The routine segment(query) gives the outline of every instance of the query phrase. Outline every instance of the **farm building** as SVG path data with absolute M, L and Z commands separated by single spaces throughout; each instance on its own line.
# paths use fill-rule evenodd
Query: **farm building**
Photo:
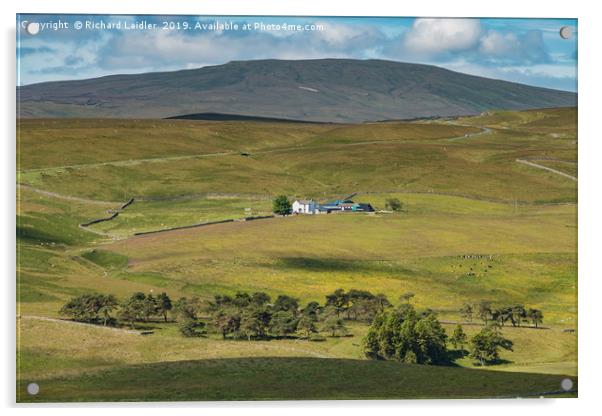
M 366 203 L 345 202 L 345 203 L 340 204 L 339 207 L 341 211 L 362 212 L 373 212 L 374 210 L 372 206 L 370 204 Z
M 299 214 L 312 214 L 336 212 L 373 212 L 374 210 L 370 203 L 356 203 L 351 200 L 347 199 L 345 200 L 337 200 L 323 204 L 319 204 L 312 200 L 295 200 L 292 206 L 292 212 Z
M 311 200 L 295 200 L 292 205 L 292 212 L 299 214 L 315 214 L 318 209 L 318 205 L 315 201 Z

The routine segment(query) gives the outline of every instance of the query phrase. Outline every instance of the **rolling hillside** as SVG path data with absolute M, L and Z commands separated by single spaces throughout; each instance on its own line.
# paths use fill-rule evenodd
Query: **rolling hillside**
M 17 124 L 17 402 L 170 400 L 216 400 L 428 398 L 576 397 L 578 384 L 577 323 L 577 181 L 566 176 L 577 176 L 577 111 L 574 107 L 540 110 L 495 112 L 457 119 L 355 124 L 298 123 L 253 118 L 228 120 L 24 119 Z M 280 295 L 294 296 L 303 306 L 312 301 L 324 303 L 327 295 L 339 288 L 383 293 L 398 308 L 405 294 L 412 293 L 411 304 L 419 310 L 433 309 L 449 337 L 461 321 L 469 340 L 484 327 L 482 318 L 459 313 L 463 305 L 490 302 L 495 308 L 520 304 L 543 311 L 544 319 L 537 329 L 529 321 L 517 328 L 507 323 L 501 331 L 513 344 L 512 351 L 501 350 L 500 360 L 484 367 L 451 344 L 454 365 L 432 366 L 366 359 L 362 346 L 368 323 L 345 319 L 348 334 L 335 337 L 317 321 L 320 338 L 310 341 L 296 336 L 254 340 L 222 339 L 207 308 L 215 296 L 264 291 L 274 300 Z M 113 294 L 121 303 L 135 293 L 168 293 L 173 300 L 197 297 L 204 307 L 200 317 L 210 328 L 204 337 L 182 337 L 179 316 L 170 312 L 168 323 L 157 317 L 121 327 L 103 326 L 65 320 L 59 311 L 68 300 L 87 293 Z M 353 193 L 357 202 L 370 202 L 378 212 L 280 217 L 242 222 L 243 217 L 269 215 L 275 195 L 328 201 Z M 402 202 L 402 211 L 387 211 L 386 202 L 393 198 Z M 80 225 L 119 212 L 118 217 L 85 227 Z M 165 229 L 226 220 L 233 221 L 169 231 Z M 572 391 L 564 392 L 560 384 L 567 377 L 575 383 Z M 31 382 L 39 384 L 39 395 L 26 394 Z M 162 230 L 145 236 L 135 233 Z
M 539 108 L 576 106 L 576 94 L 463 74 L 433 66 L 377 60 L 320 59 L 291 61 L 279 60 L 236 61 L 222 65 L 182 71 L 128 75 L 115 75 L 86 80 L 51 82 L 20 87 L 17 91 L 19 113 L 20 117 L 168 118 L 186 115 L 189 119 L 200 113 L 211 113 L 325 122 L 358 122 L 440 116 L 471 115 L 494 109 L 519 110 Z

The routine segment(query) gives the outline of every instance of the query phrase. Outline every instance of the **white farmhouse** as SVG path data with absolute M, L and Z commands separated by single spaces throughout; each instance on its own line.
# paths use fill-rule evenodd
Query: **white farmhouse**
M 318 209 L 318 205 L 315 201 L 311 200 L 295 200 L 292 205 L 292 212 L 299 214 L 314 214 Z

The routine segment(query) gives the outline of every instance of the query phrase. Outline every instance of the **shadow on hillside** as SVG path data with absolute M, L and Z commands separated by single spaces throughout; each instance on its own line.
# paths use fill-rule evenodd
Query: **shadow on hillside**
M 258 122 L 281 123 L 317 124 L 335 124 L 335 123 L 301 120 L 290 118 L 263 117 L 261 116 L 251 116 L 240 114 L 214 113 L 207 112 L 205 113 L 195 113 L 166 117 L 165 119 L 197 120 L 210 121 L 253 121 Z
M 415 271 L 389 261 L 385 261 L 377 260 L 373 261 L 361 260 L 349 260 L 329 258 L 289 257 L 276 259 L 276 264 L 263 264 L 263 266 L 272 268 L 277 267 L 284 269 L 299 269 L 309 271 L 321 272 L 338 271 L 371 272 L 388 272 L 401 273 L 405 275 L 416 275 Z
M 448 351 L 448 355 L 450 360 L 450 365 L 459 367 L 461 366 L 455 362 L 458 360 L 469 356 L 469 351 L 456 349 L 457 350 L 452 350 Z M 473 360 L 474 365 L 478 366 L 482 368 L 485 368 L 498 365 L 507 364 L 512 364 L 513 362 L 509 360 L 499 358 L 495 360 L 490 360 L 486 361 L 485 365 L 481 365 L 480 363 L 475 360 Z
M 47 232 L 35 227 L 36 226 L 20 225 L 18 224 L 16 228 L 16 233 L 17 239 L 29 242 L 38 244 L 42 243 L 47 244 L 68 244 L 71 242 L 68 238 Z
M 449 350 L 448 352 L 449 358 L 452 363 L 459 359 L 461 359 L 469 355 L 469 351 L 462 349 L 463 350 L 456 349 L 458 350 Z
M 512 361 L 504 359 L 498 358 L 499 359 L 491 360 L 487 361 L 485 366 L 479 365 L 479 363 L 475 363 L 475 365 L 476 365 L 483 368 L 499 365 L 510 364 L 512 363 Z
M 316 400 L 339 399 L 373 399 L 523 397 L 562 393 L 560 382 L 568 376 L 496 371 L 455 367 L 414 365 L 388 361 L 292 357 L 252 357 L 242 358 L 195 360 L 131 365 L 100 372 L 88 372 L 82 371 L 83 375 L 57 377 L 41 382 L 38 396 L 27 396 L 26 391 L 28 380 L 21 380 L 18 388 L 20 401 L 97 401 L 244 400 Z

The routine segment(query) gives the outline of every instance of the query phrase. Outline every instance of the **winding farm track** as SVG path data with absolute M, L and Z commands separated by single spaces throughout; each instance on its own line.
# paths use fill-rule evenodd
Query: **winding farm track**
M 474 133 L 468 133 L 465 135 L 447 139 L 449 141 L 458 141 L 467 139 L 482 135 L 489 134 L 492 132 L 492 129 L 486 127 L 474 126 L 450 123 L 450 124 L 458 126 L 467 127 L 474 127 L 479 128 L 482 130 L 480 132 Z
M 113 240 L 120 240 L 126 238 L 124 237 L 119 237 L 112 234 L 94 229 L 90 227 L 83 226 L 82 224 L 79 224 L 78 227 L 83 230 L 100 236 L 110 238 Z
M 44 190 L 25 184 L 17 183 L 17 188 L 27 189 L 45 196 L 61 199 L 69 201 L 89 204 L 106 205 L 114 205 L 120 203 L 113 201 L 108 201 L 96 200 L 85 198 L 67 195 L 61 194 L 54 192 Z
M 516 162 L 529 166 L 548 171 L 555 174 L 568 178 L 574 181 L 578 181 L 578 178 L 574 176 L 568 174 L 552 168 L 535 163 L 528 160 L 522 159 L 516 159 Z
M 26 173 L 49 172 L 66 169 L 77 169 L 110 166 L 129 166 L 144 163 L 175 161 L 206 157 L 224 156 L 226 155 L 239 154 L 235 151 L 225 151 L 227 152 L 222 152 L 199 154 L 179 156 L 172 156 L 156 158 L 131 159 L 85 164 L 76 164 L 72 165 L 56 166 L 45 168 L 38 168 L 21 170 L 17 173 Z

